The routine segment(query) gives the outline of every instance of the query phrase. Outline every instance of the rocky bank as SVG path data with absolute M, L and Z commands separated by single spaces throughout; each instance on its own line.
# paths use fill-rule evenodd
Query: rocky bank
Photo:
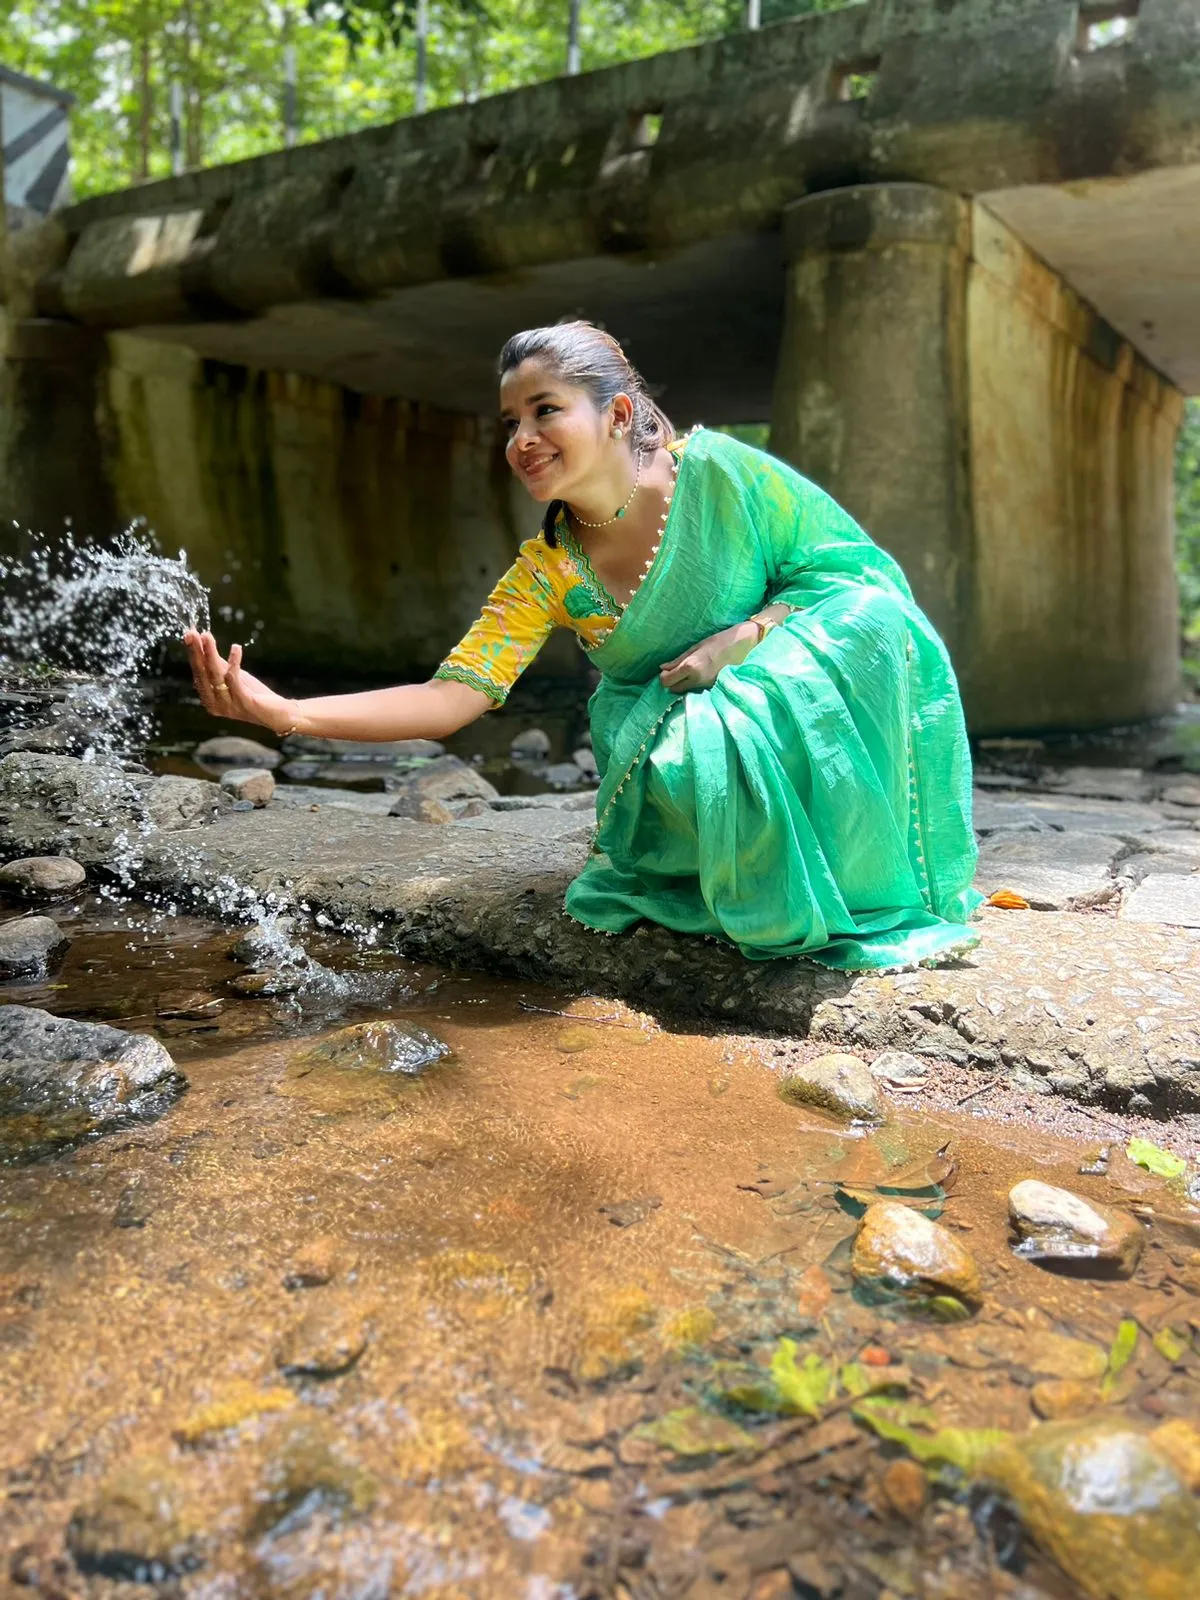
M 348 927 L 379 927 L 383 939 L 409 958 L 611 993 L 676 1017 L 708 1017 L 756 1031 L 779 1030 L 861 1050 L 899 1049 L 1003 1074 L 1023 1088 L 1138 1112 L 1200 1109 L 1200 778 L 1125 769 L 1058 769 L 1031 776 L 985 773 L 976 798 L 982 891 L 1013 890 L 1029 908 L 983 910 L 980 947 L 949 967 L 885 975 L 843 976 L 802 961 L 751 963 L 714 941 L 686 939 L 647 925 L 617 939 L 595 935 L 564 915 L 562 893 L 587 854 L 594 819 L 589 796 L 474 799 L 449 821 L 433 823 L 390 814 L 395 796 L 284 786 L 264 809 L 235 810 L 217 784 L 98 767 L 69 757 L 17 751 L 0 761 L 0 859 L 60 850 L 101 872 L 113 869 L 113 849 L 135 845 L 137 891 L 217 903 L 230 883 L 277 896 Z

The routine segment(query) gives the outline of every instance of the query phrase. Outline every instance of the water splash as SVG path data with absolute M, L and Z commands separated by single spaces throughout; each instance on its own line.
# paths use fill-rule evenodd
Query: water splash
M 70 533 L 52 541 L 40 535 L 22 535 L 23 553 L 0 558 L 0 672 L 18 689 L 27 690 L 34 715 L 50 712 L 51 730 L 61 735 L 62 748 L 76 748 L 88 759 L 124 757 L 143 748 L 152 733 L 152 716 L 139 682 L 163 646 L 189 628 L 209 627 L 209 593 L 189 566 L 184 550 L 174 559 L 160 554 L 147 530 L 134 524 L 110 546 L 78 544 Z

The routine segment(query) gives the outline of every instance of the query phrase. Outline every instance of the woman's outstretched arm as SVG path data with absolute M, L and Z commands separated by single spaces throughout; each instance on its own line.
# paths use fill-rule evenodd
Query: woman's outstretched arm
M 279 734 L 292 732 L 337 739 L 388 741 L 415 738 L 441 739 L 472 722 L 494 705 L 493 698 L 461 682 L 445 679 L 349 694 L 299 700 L 282 697 L 243 668 L 241 645 L 232 645 L 228 659 L 221 657 L 213 635 L 190 630 L 183 636 L 196 688 L 204 707 L 215 716 L 262 725 Z

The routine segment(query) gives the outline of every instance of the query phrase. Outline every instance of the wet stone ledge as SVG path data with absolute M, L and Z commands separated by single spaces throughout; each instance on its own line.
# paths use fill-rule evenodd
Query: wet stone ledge
M 980 947 L 951 967 L 885 975 L 841 975 L 798 961 L 751 963 L 714 941 L 681 938 L 646 924 L 617 939 L 591 933 L 562 911 L 563 890 L 586 856 L 591 822 L 586 815 L 544 812 L 535 833 L 513 825 L 526 814 L 498 813 L 440 827 L 323 806 L 319 812 L 273 810 L 227 816 L 204 828 L 153 836 L 146 842 L 140 881 L 174 896 L 206 895 L 228 880 L 298 899 L 342 924 L 379 925 L 387 942 L 409 958 L 615 994 L 667 1016 L 715 1019 L 752 1030 L 796 1033 L 863 1050 L 901 1049 L 1001 1073 L 1032 1092 L 1056 1093 L 1084 1103 L 1162 1113 L 1200 1108 L 1200 939 L 1195 929 L 1126 920 L 1101 912 L 983 911 Z

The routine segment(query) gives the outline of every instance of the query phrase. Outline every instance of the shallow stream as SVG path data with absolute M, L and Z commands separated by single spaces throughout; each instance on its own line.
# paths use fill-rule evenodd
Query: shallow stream
M 996 1497 L 937 1461 L 924 1471 L 864 1420 L 864 1388 L 918 1427 L 1026 1430 L 1051 1408 L 1129 1418 L 1146 1427 L 1200 1415 L 1200 1217 L 1122 1155 L 1119 1125 L 1105 1175 L 1082 1175 L 1097 1150 L 1029 1125 L 1000 1126 L 897 1092 L 887 1125 L 868 1133 L 780 1099 L 771 1048 L 747 1039 L 670 1031 L 614 1002 L 422 970 L 333 938 L 308 948 L 338 978 L 310 1000 L 237 994 L 228 928 L 85 900 L 60 919 L 73 944 L 45 982 L 4 985 L 0 999 L 157 1034 L 189 1078 L 189 1089 L 161 1119 L 0 1170 L 0 1536 L 16 1594 L 190 1597 L 379 1600 L 388 1595 L 552 1600 L 815 1596 L 844 1600 L 1080 1596 Z M 933 1214 L 973 1253 L 982 1277 L 981 1309 L 966 1321 L 938 1321 L 935 1307 L 867 1296 L 848 1270 L 857 1213 L 884 1183 Z M 1005 1201 L 1012 1182 L 1031 1175 L 1144 1213 L 1148 1241 L 1133 1279 L 1055 1276 L 1012 1254 Z M 361 1026 L 379 1019 L 427 1030 L 452 1052 L 423 1071 L 391 1070 Z M 756 1398 L 790 1339 L 796 1364 L 837 1376 L 805 1411 Z M 1110 1357 L 1123 1321 L 1137 1338 L 1126 1365 Z

